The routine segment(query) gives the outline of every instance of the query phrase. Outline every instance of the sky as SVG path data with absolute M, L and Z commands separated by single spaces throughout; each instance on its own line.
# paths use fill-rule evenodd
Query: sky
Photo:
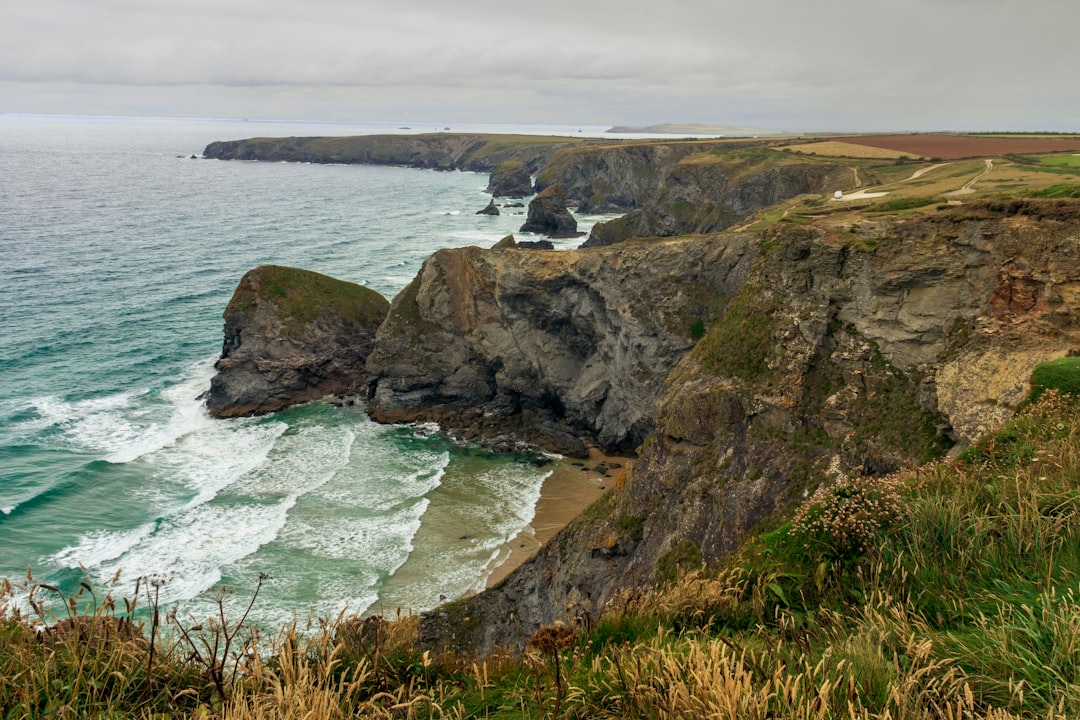
M 699 123 L 792 131 L 835 130 L 1080 130 L 1080 88 L 1075 73 L 1080 64 L 1080 3 L 1076 0 L 869 0 L 828 3 L 809 0 L 552 0 L 504 3 L 476 0 L 13 0 L 0 4 L 0 113 L 30 113 L 386 122 L 533 123 L 642 126 L 657 123 Z

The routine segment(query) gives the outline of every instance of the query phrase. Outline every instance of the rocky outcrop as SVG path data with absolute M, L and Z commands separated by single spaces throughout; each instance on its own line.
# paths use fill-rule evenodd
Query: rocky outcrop
M 488 185 L 485 192 L 491 193 L 494 197 L 501 197 L 517 199 L 533 194 L 531 172 L 527 163 L 519 160 L 509 160 L 500 163 L 491 172 Z
M 536 187 L 538 191 L 556 184 L 562 186 L 570 204 L 576 206 L 579 212 L 600 213 L 626 212 L 644 206 L 661 185 L 674 166 L 683 158 L 726 145 L 713 142 L 707 143 L 680 142 L 608 143 L 596 146 L 564 148 L 552 155 L 536 179 Z
M 576 237 L 582 234 L 577 232 L 577 221 L 569 211 L 567 207 L 566 197 L 560 185 L 553 185 L 540 192 L 529 204 L 527 218 L 520 231 L 541 234 L 554 238 L 565 238 Z
M 487 206 L 476 213 L 478 215 L 487 215 L 496 216 L 500 215 L 500 211 L 498 207 L 492 199 Z
M 694 342 L 692 330 L 740 286 L 758 246 L 753 238 L 719 236 L 708 239 L 679 239 L 650 243 L 629 243 L 596 251 L 545 253 L 467 248 L 439 251 L 427 261 L 417 279 L 395 298 L 367 366 L 372 375 L 368 407 L 374 419 L 391 422 L 428 420 L 493 436 L 510 433 L 565 454 L 584 455 L 582 437 L 609 450 L 633 449 L 653 430 L 652 419 L 663 379 Z
M 389 302 L 370 289 L 304 270 L 275 266 L 262 266 L 244 274 L 225 311 L 224 344 L 206 400 L 207 409 L 214 417 L 232 417 L 267 413 L 329 395 L 363 393 L 367 385 L 366 359 L 373 346 L 375 332 L 387 313 Z
M 792 157 L 784 153 L 756 149 L 719 155 L 710 153 L 688 156 L 673 166 L 653 194 L 638 208 L 617 219 L 595 225 L 584 247 L 606 245 L 633 237 L 666 237 L 684 234 L 716 232 L 728 229 L 761 209 L 803 194 L 823 194 L 852 184 L 851 169 L 838 164 Z
M 546 240 L 539 240 L 535 241 L 523 241 L 516 244 L 519 249 L 530 250 L 554 250 L 555 248 L 554 244 L 550 241 Z
M 567 528 L 497 587 L 424 615 L 421 635 L 432 646 L 486 650 L 519 643 L 541 625 L 593 614 L 617 591 L 645 586 L 683 566 L 716 562 L 732 551 L 758 523 L 838 474 L 880 474 L 942 455 L 953 443 L 969 441 L 996 413 L 1008 413 L 1023 396 L 1031 371 L 1039 361 L 1080 349 L 1080 203 L 1026 203 L 1018 207 L 982 204 L 904 222 L 867 224 L 839 231 L 827 223 L 812 227 L 781 223 L 771 230 L 740 287 L 707 325 L 707 334 L 670 372 L 657 402 L 652 435 L 640 448 L 640 458 L 616 490 Z

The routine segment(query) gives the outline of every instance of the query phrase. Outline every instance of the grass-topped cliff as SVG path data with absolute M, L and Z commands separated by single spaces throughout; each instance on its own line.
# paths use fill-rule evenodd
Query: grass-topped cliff
M 1054 389 L 951 462 L 937 462 L 879 479 L 838 476 L 788 514 L 773 516 L 720 565 L 702 571 L 692 553 L 672 562 L 670 572 L 655 589 L 616 596 L 598 618 L 586 624 L 546 626 L 530 637 L 521 655 L 481 657 L 434 653 L 416 645 L 416 619 L 331 620 L 299 637 L 294 626 L 257 651 L 236 639 L 225 654 L 223 643 L 238 627 L 162 619 L 152 657 L 146 639 L 127 631 L 117 585 L 112 600 L 83 591 L 73 619 L 41 635 L 37 614 L 18 611 L 13 589 L 5 586 L 0 614 L 0 712 L 5 717 L 114 717 L 329 718 L 346 717 L 611 718 L 1068 718 L 1080 713 L 1080 447 L 1080 403 Z M 57 599 L 51 588 L 30 584 L 32 600 Z
M 519 161 L 533 167 L 540 165 L 549 154 L 561 147 L 588 142 L 580 138 L 558 138 L 547 136 L 436 133 L 423 135 L 388 135 L 321 137 L 257 138 L 209 143 L 202 155 L 210 159 L 392 165 L 447 170 L 464 170 L 488 172 L 507 161 Z
M 249 271 L 238 285 L 225 311 L 226 315 L 253 310 L 261 300 L 273 304 L 278 316 L 284 320 L 299 323 L 309 323 L 325 311 L 333 311 L 361 327 L 375 329 L 382 322 L 389 305 L 387 300 L 371 289 L 308 270 L 274 265 L 264 265 Z
M 231 417 L 272 412 L 330 395 L 364 394 L 367 382 L 366 363 L 375 333 L 386 317 L 390 302 L 371 289 L 304 269 L 267 265 L 248 271 L 240 280 L 224 313 L 224 343 L 206 399 L 207 410 L 216 417 Z

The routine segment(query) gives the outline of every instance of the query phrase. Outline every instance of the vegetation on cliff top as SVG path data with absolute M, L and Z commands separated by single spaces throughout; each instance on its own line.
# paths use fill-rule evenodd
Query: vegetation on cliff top
M 378 293 L 368 288 L 307 270 L 273 265 L 264 265 L 249 271 L 240 282 L 225 311 L 226 315 L 253 309 L 262 300 L 268 301 L 274 305 L 280 318 L 309 323 L 327 310 L 333 311 L 365 328 L 376 326 L 383 321 L 390 303 Z
M 264 651 L 246 652 L 220 694 L 178 638 L 160 640 L 152 660 L 145 640 L 121 641 L 114 622 L 90 621 L 95 611 L 78 600 L 81 633 L 38 633 L 39 621 L 18 612 L 13 589 L 5 586 L 0 612 L 0 713 L 5 717 L 334 717 L 641 718 L 709 717 L 836 718 L 1067 718 L 1080 712 L 1080 401 L 1054 389 L 975 445 L 963 461 L 935 463 L 883 479 L 838 478 L 806 501 L 789 520 L 779 519 L 748 542 L 720 568 L 682 576 L 655 591 L 617 597 L 596 622 L 544 628 L 530 639 L 523 654 L 486 658 L 433 655 L 415 646 L 416 619 L 323 622 L 301 637 L 292 625 Z M 127 616 L 98 601 L 97 617 Z M 199 631 L 211 647 L 222 623 Z

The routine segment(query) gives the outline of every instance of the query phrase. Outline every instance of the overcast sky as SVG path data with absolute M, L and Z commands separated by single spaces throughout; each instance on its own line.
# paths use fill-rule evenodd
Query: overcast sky
M 5 0 L 0 6 L 0 112 L 410 122 L 497 122 L 607 125 L 692 122 L 792 130 L 951 129 L 1080 129 L 1080 40 L 1080 0 L 870 0 L 832 3 L 803 0 L 654 0 L 552 0 L 505 3 L 475 0 Z

